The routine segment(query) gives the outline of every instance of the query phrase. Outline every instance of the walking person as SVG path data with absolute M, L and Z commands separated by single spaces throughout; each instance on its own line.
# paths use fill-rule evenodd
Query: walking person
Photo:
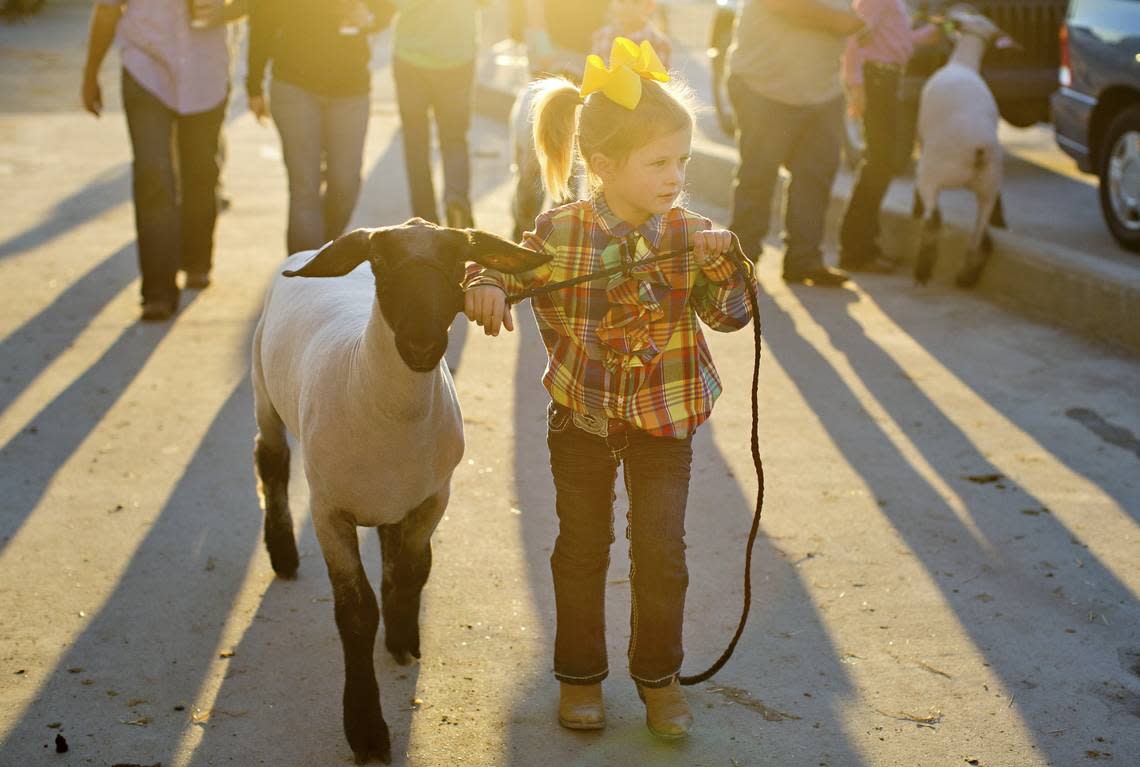
M 443 199 L 446 225 L 462 228 L 474 227 L 470 195 L 471 177 L 468 135 L 471 120 L 477 34 L 476 0 L 390 0 L 398 10 L 395 22 L 393 70 L 402 129 L 406 170 L 413 215 L 435 223 L 441 221 L 431 170 L 431 125 L 433 116 L 438 137 L 444 178 Z
M 682 191 L 691 145 L 694 118 L 681 90 L 671 86 L 650 45 L 619 40 L 609 69 L 589 63 L 581 89 L 562 77 L 538 82 L 535 137 L 545 183 L 554 200 L 565 197 L 576 150 L 588 173 L 593 195 L 541 214 L 522 244 L 552 257 L 546 265 L 519 278 L 473 266 L 466 282 L 466 314 L 492 336 L 514 325 L 505 298 L 512 293 L 626 263 L 631 268 L 606 280 L 589 281 L 532 298 L 532 308 L 549 356 L 543 383 L 550 395 L 548 438 L 559 530 L 551 560 L 556 606 L 554 673 L 560 684 L 559 723 L 570 729 L 600 729 L 606 724 L 601 683 L 609 674 L 604 627 L 606 574 L 613 537 L 613 487 L 621 465 L 630 502 L 626 533 L 630 546 L 632 603 L 628 669 L 645 704 L 648 729 L 666 739 L 685 737 L 694 720 L 678 681 L 683 656 L 682 625 L 687 582 L 684 533 L 694 431 L 708 418 L 722 389 L 697 318 L 719 331 L 737 330 L 749 322 L 746 292 L 755 288 L 751 275 L 739 276 L 727 254 L 736 247 L 732 232 L 713 229 L 708 218 L 674 205 Z M 676 253 L 673 259 L 640 267 L 637 262 L 659 253 Z
M 270 114 L 280 137 L 289 186 L 289 200 L 286 248 L 289 253 L 316 248 L 344 233 L 357 202 L 362 183 L 362 162 L 370 108 L 370 50 L 367 33 L 374 28 L 376 15 L 360 0 L 329 2 L 325 0 L 251 0 L 246 88 L 251 112 L 262 122 Z M 264 88 L 266 69 L 272 65 L 267 104 Z
M 745 253 L 758 260 L 771 221 L 771 202 L 781 164 L 790 172 L 784 227 L 785 252 L 782 273 L 786 282 L 825 286 L 839 286 L 847 280 L 846 273 L 824 265 L 821 247 L 830 192 L 839 164 L 844 103 L 840 78 L 840 59 L 847 37 L 861 31 L 862 21 L 850 8 L 850 0 L 746 0 L 739 16 L 729 56 L 728 92 L 738 119 L 737 141 L 740 159 L 732 187 L 731 229 L 738 235 Z
M 210 283 L 217 213 L 218 145 L 229 89 L 229 63 L 224 24 L 241 16 L 242 6 L 220 0 L 193 0 L 189 3 L 170 0 L 96 0 L 91 19 L 81 96 L 84 107 L 98 118 L 104 109 L 98 70 L 117 34 L 121 44 L 123 106 L 129 130 L 132 153 L 132 189 L 141 280 L 142 321 L 164 321 L 175 314 L 181 297 L 176 275 L 180 269 L 186 272 L 185 289 L 204 289 Z
M 849 38 L 843 58 L 843 73 L 848 95 L 848 111 L 863 123 L 864 152 L 852 193 L 840 227 L 840 266 L 849 271 L 888 273 L 893 270 L 896 260 L 884 254 L 878 241 L 880 208 L 895 172 L 895 159 L 898 155 L 900 104 L 899 88 L 905 67 L 917 44 L 932 43 L 937 39 L 937 28 L 930 23 L 914 29 L 904 0 L 853 0 L 853 10 L 866 22 L 868 33 L 859 39 Z

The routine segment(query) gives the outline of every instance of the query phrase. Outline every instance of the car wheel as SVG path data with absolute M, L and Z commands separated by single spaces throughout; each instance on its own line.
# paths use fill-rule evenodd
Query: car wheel
M 1099 194 L 1102 211 L 1110 232 L 1120 245 L 1129 250 L 1140 252 L 1140 106 L 1133 106 L 1120 113 L 1112 120 L 1102 143 L 1099 166 Z

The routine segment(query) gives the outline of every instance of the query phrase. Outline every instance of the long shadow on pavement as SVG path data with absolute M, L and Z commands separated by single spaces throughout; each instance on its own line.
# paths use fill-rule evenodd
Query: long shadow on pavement
M 260 532 L 257 497 L 251 477 L 252 404 L 248 375 L 239 383 L 215 417 L 168 501 L 136 550 L 107 601 L 67 649 L 38 694 L 0 746 L 0 765 L 41 764 L 53 732 L 44 725 L 60 721 L 73 750 L 69 758 L 95 755 L 97 763 L 171 763 L 175 747 L 190 721 L 191 705 L 218 658 L 218 643 L 241 587 Z M 250 512 L 235 515 L 234 508 L 245 508 Z
M 34 226 L 0 243 L 0 259 L 45 246 L 72 230 L 82 226 L 131 199 L 131 164 L 127 162 L 105 170 L 78 190 L 63 198 Z
M 687 690 L 697 721 L 692 737 L 676 744 L 656 740 L 644 726 L 644 712 L 629 678 L 624 655 L 629 623 L 628 564 L 624 534 L 625 498 L 615 504 L 615 535 L 606 601 L 611 673 L 606 685 L 609 726 L 603 733 L 574 733 L 559 727 L 556 717 L 558 683 L 549 672 L 519 681 L 519 699 L 508 741 L 508 763 L 527 767 L 547 759 L 568 765 L 648 764 L 717 765 L 734 763 L 862 765 L 863 761 L 843 732 L 843 706 L 854 693 L 834 646 L 792 564 L 787 563 L 763 535 L 758 539 L 753 568 L 754 597 L 750 623 L 727 667 L 709 682 Z M 733 478 L 726 459 L 714 443 L 710 423 L 697 432 L 686 528 L 690 582 L 687 602 L 685 674 L 699 671 L 719 654 L 735 627 L 741 601 L 743 556 L 753 501 Z M 515 380 L 515 477 L 549 476 L 544 414 L 549 398 L 539 381 L 546 359 L 540 336 L 529 309 L 516 312 L 521 341 Z M 528 554 L 530 587 L 546 620 L 540 628 L 549 653 L 553 651 L 554 599 L 547 559 L 557 531 L 552 482 L 518 482 L 523 547 Z M 754 705 L 734 704 L 733 695 Z M 743 484 L 755 482 L 749 474 Z
M 1094 724 L 1094 714 L 1074 703 L 1083 692 L 1121 677 L 1115 645 L 1106 653 L 1109 635 L 1127 643 L 1127 620 L 1117 620 L 1115 628 L 1088 625 L 1086 610 L 1059 597 L 1058 588 L 1080 591 L 1082 581 L 1093 580 L 1102 585 L 1098 597 L 1120 617 L 1135 613 L 1136 600 L 1106 566 L 1072 540 L 1070 532 L 1048 514 L 1030 518 L 1018 511 L 1037 502 L 1024 489 L 1015 486 L 1003 492 L 962 481 L 955 460 L 982 472 L 993 471 L 991 463 L 850 316 L 834 292 L 820 293 L 801 288 L 793 294 L 826 330 L 834 346 L 845 354 L 861 379 L 931 465 L 958 494 L 985 540 L 980 544 L 940 494 L 903 455 L 818 350 L 797 333 L 792 318 L 770 298 L 762 308 L 770 350 L 780 362 L 849 464 L 867 482 L 886 518 L 925 567 L 960 628 L 1008 690 L 1018 692 L 1011 704 L 1028 726 L 1028 736 L 1055 764 L 1071 764 L 1085 746 L 1044 734 L 1077 724 L 1083 731 Z M 1037 546 L 1071 551 L 1081 564 L 1033 562 Z
M 26 427 L 0 449 L 0 497 L 5 498 L 5 512 L 0 519 L 0 552 L 4 549 L 39 503 L 55 475 L 121 397 L 157 347 L 174 327 L 176 320 L 158 325 L 133 324 L 126 327 L 100 358 L 36 415 Z M 189 294 L 183 306 L 183 312 L 197 296 Z
M 1119 471 L 1120 460 L 1105 460 L 1105 450 L 1114 457 L 1120 449 L 1140 457 L 1138 437 L 1114 422 L 1111 412 L 1101 416 L 1094 404 L 1081 397 L 1081 392 L 1101 392 L 1100 402 L 1115 396 L 1117 407 L 1134 407 L 1136 399 L 1126 375 L 1116 376 L 1111 355 L 1091 344 L 1078 369 L 1064 357 L 1058 359 L 1056 349 L 1047 341 L 1011 348 L 1008 343 L 975 344 L 970 341 L 986 329 L 986 319 L 1000 314 L 992 309 L 982 318 L 966 318 L 951 306 L 923 308 L 941 315 L 943 322 L 918 321 L 912 310 L 913 303 L 900 298 L 896 284 L 871 285 L 866 288 L 881 310 L 971 390 L 1045 448 L 1051 455 L 1116 500 L 1121 509 L 1140 524 L 1140 471 Z M 1015 380 L 993 374 L 995 367 L 1012 356 L 1025 360 L 1023 377 Z M 1039 408 L 1044 401 L 1051 405 L 1068 400 L 1069 407 L 1061 414 Z M 1113 431 L 1120 433 L 1125 439 L 1113 439 Z M 1044 399 L 1041 392 L 1055 395 Z
M 4 370 L 0 385 L 0 413 L 4 410 L 49 366 L 72 344 L 74 340 L 98 313 L 137 277 L 134 243 L 116 250 L 77 280 L 49 305 L 14 331 L 5 341 Z

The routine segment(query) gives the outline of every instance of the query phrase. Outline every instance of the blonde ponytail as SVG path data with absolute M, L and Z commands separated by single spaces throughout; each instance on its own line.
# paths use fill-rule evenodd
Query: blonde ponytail
M 541 168 L 544 187 L 557 204 L 572 199 L 571 178 L 577 156 L 581 158 L 591 192 L 601 184 L 591 167 L 591 160 L 597 152 L 622 165 L 633 150 L 673 131 L 693 128 L 695 101 L 691 90 L 676 77 L 664 84 L 648 80 L 643 81 L 640 102 L 632 110 L 618 104 L 599 92 L 592 93 L 582 102 L 577 85 L 565 77 L 546 77 L 535 81 L 530 87 L 534 95 L 531 110 L 534 144 Z
M 541 168 L 544 186 L 553 200 L 565 200 L 571 197 L 570 178 L 574 167 L 575 143 L 578 121 L 578 109 L 581 103 L 578 87 L 565 77 L 548 77 L 537 80 L 530 86 L 535 92 L 531 110 L 534 144 Z

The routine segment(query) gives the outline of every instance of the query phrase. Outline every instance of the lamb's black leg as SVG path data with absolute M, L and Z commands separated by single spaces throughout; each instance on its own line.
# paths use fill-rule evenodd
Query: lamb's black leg
M 990 217 L 990 226 L 1003 229 L 1007 228 L 1006 221 L 1004 215 L 1004 210 L 1002 198 L 999 192 L 996 200 L 995 205 Z
M 314 506 L 314 523 L 324 556 L 333 590 L 336 622 L 342 644 L 345 668 L 345 681 L 343 701 L 343 719 L 345 733 L 358 765 L 375 758 L 386 764 L 390 763 L 390 735 L 382 714 L 373 660 L 373 652 L 379 621 L 379 612 L 377 602 L 362 565 L 356 535 L 356 526 L 343 514 L 335 510 L 321 509 Z
M 398 663 L 405 666 L 414 658 L 420 658 L 419 611 L 422 590 L 430 574 L 432 559 L 430 537 L 446 507 L 449 492 L 445 489 L 412 511 L 401 522 L 378 527 L 383 561 L 383 576 L 381 592 L 386 647 Z
M 938 254 L 938 228 L 932 215 L 924 219 L 921 234 L 919 251 L 915 266 L 914 274 L 915 282 L 920 285 L 926 284 L 931 277 Z
M 290 451 L 282 430 L 278 439 L 270 438 L 263 430 L 255 439 L 254 457 L 265 522 L 264 538 L 273 569 L 280 578 L 295 579 L 299 564 L 299 560 L 288 503 L 288 488 L 290 461 Z

